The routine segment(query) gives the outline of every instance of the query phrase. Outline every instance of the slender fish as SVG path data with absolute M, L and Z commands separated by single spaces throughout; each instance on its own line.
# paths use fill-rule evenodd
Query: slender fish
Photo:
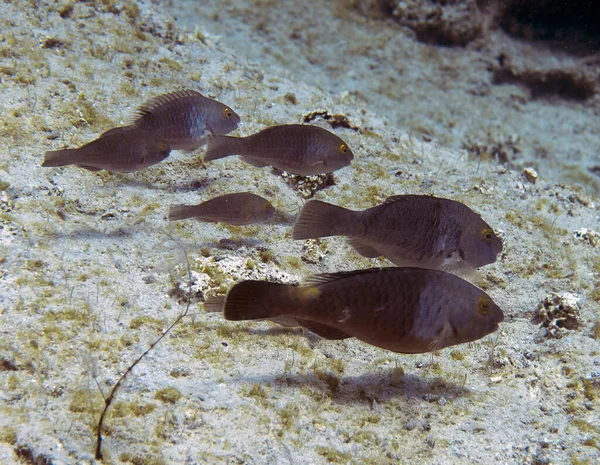
M 150 131 L 157 137 L 166 142 L 174 150 L 193 151 L 205 143 L 207 136 L 214 134 L 226 134 L 236 129 L 241 119 L 231 108 L 217 101 L 204 96 L 195 90 L 183 90 L 158 96 L 152 99 L 137 109 L 131 125 Z
M 228 194 L 211 199 L 198 205 L 187 205 L 175 206 L 170 208 L 168 217 L 170 221 L 193 218 L 199 221 L 212 222 L 222 222 L 234 225 L 246 225 L 256 223 L 260 223 L 266 221 L 274 215 L 275 209 L 269 201 L 257 195 L 247 192 Z
M 248 137 L 213 136 L 208 139 L 206 154 L 204 158 L 205 162 L 233 155 L 240 155 L 243 161 L 257 167 L 270 166 L 293 174 L 304 175 L 311 175 L 325 173 L 329 173 L 349 165 L 353 159 L 352 152 L 345 142 L 334 134 L 320 127 L 307 125 L 281 125 L 271 127 Z
M 105 170 L 115 172 L 131 172 L 143 169 L 160 162 L 169 156 L 171 150 L 168 144 L 158 138 L 153 134 L 147 131 L 132 127 L 124 127 L 111 129 L 103 134 L 97 139 L 78 148 L 46 152 L 44 156 L 43 167 L 53 167 L 69 165 L 75 165 L 92 171 Z
M 284 321 L 296 322 L 307 329 L 327 339 L 343 339 L 352 337 L 381 348 L 400 353 L 424 353 L 463 343 L 477 340 L 497 330 L 504 317 L 501 310 L 486 293 L 459 277 L 442 271 L 417 268 L 376 268 L 319 275 L 309 278 L 301 287 L 261 281 L 243 281 L 233 286 L 225 298 L 223 314 L 227 320 L 254 320 L 286 317 Z
M 292 232 L 293 239 L 305 239 L 339 235 L 349 237 L 348 243 L 360 254 L 370 259 L 383 255 L 398 266 L 413 266 L 443 270 L 462 275 L 472 276 L 477 268 L 494 262 L 502 249 L 502 241 L 481 217 L 463 204 L 452 200 L 421 195 L 400 195 L 387 198 L 381 205 L 362 211 L 353 211 L 317 200 L 307 202 L 300 213 Z

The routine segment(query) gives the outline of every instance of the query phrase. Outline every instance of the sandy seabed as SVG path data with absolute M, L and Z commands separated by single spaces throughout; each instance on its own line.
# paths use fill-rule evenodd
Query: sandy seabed
M 97 423 L 106 396 L 129 365 L 183 312 L 190 297 L 189 315 L 128 375 L 110 408 L 103 431 L 103 463 L 160 464 L 199 463 L 436 463 L 591 463 L 600 461 L 600 308 L 599 218 L 598 199 L 586 188 L 512 170 L 402 128 L 353 93 L 324 91 L 289 73 L 251 63 L 204 29 L 184 30 L 154 4 L 105 1 L 68 3 L 15 1 L 0 3 L 0 83 L 3 109 L 0 118 L 0 463 L 34 464 L 93 463 Z M 245 122 L 236 133 L 246 135 L 273 124 L 301 122 L 307 118 L 346 139 L 356 155 L 353 165 L 334 174 L 335 184 L 316 193 L 314 197 L 356 209 L 368 208 L 395 194 L 430 194 L 462 201 L 483 216 L 504 238 L 504 252 L 497 262 L 480 270 L 485 289 L 506 313 L 500 331 L 476 343 L 449 348 L 432 355 L 399 355 L 352 340 L 326 341 L 299 329 L 285 329 L 266 322 L 233 323 L 201 310 L 203 298 L 224 293 L 237 280 L 248 278 L 294 282 L 311 273 L 390 265 L 385 259 L 369 260 L 357 255 L 340 237 L 305 243 L 290 239 L 291 224 L 305 197 L 282 177 L 231 158 L 203 165 L 202 149 L 193 154 L 173 153 L 165 162 L 135 174 L 94 173 L 73 167 L 41 169 L 43 152 L 85 143 L 112 126 L 125 123 L 136 107 L 152 96 L 183 88 L 196 89 L 231 106 Z M 266 197 L 283 213 L 271 224 L 239 227 L 189 222 L 168 223 L 166 214 L 169 204 L 196 203 L 216 195 L 245 189 Z

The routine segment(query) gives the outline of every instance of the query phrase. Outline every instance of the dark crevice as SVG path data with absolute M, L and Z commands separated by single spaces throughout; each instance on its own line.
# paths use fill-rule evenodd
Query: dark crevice
M 49 458 L 42 455 L 37 455 L 27 446 L 19 446 L 15 451 L 18 457 L 24 461 L 28 464 L 33 465 L 53 465 L 53 462 Z
M 317 119 L 322 119 L 328 122 L 334 130 L 340 127 L 350 129 L 354 131 L 358 131 L 360 129 L 356 126 L 351 125 L 349 119 L 344 115 L 340 114 L 336 114 L 332 115 L 327 111 L 315 111 L 308 114 L 303 117 L 303 123 L 308 123 L 313 121 Z
M 597 1 L 585 0 L 573 0 L 569 2 L 562 0 L 511 0 L 504 3 L 499 19 L 500 27 L 513 36 L 534 40 L 545 41 L 565 51 L 579 55 L 592 53 L 600 51 L 600 9 Z
M 552 70 L 529 70 L 521 72 L 517 72 L 512 69 L 505 67 L 501 67 L 494 70 L 493 77 L 493 83 L 498 84 L 515 83 L 524 85 L 530 90 L 532 99 L 556 96 L 570 100 L 583 101 L 595 94 L 595 83 L 592 79 L 580 74 L 575 70 L 556 69 Z

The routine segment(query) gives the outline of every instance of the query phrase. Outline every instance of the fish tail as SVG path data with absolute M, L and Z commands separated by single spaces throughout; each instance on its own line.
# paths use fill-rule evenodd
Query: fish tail
M 239 154 L 240 148 L 242 144 L 240 138 L 230 136 L 218 135 L 214 135 L 209 137 L 208 136 L 206 152 L 203 159 L 205 162 L 226 157 L 235 154 Z
M 221 296 L 216 296 L 218 297 L 213 297 L 208 299 L 203 305 L 206 312 L 213 313 L 219 313 L 223 312 L 224 302 L 225 302 L 225 298 Z
M 55 167 L 69 165 L 74 163 L 74 157 L 77 153 L 77 149 L 62 149 L 64 150 L 52 151 L 47 151 L 44 155 L 44 159 L 41 166 L 44 167 Z
M 224 315 L 227 320 L 248 320 L 267 319 L 283 315 L 289 315 L 293 314 L 298 304 L 302 299 L 294 298 L 297 288 L 286 284 L 247 280 L 239 283 L 233 286 L 226 296 L 224 307 Z
M 318 200 L 314 200 L 306 203 L 301 211 L 292 231 L 292 235 L 293 239 L 308 239 L 338 235 L 345 235 L 349 232 L 346 229 L 349 222 L 349 217 L 353 212 L 347 209 Z
M 168 220 L 171 221 L 181 220 L 198 216 L 198 210 L 197 206 L 181 205 L 179 206 L 171 206 L 168 213 Z

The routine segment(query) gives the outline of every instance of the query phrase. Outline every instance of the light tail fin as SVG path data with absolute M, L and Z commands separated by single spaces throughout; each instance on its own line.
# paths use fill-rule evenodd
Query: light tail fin
M 44 167 L 53 167 L 64 166 L 69 165 L 74 163 L 77 153 L 77 149 L 62 149 L 64 150 L 52 151 L 47 151 L 44 155 L 44 159 L 41 166 Z
M 190 218 L 197 217 L 199 214 L 197 206 L 193 205 L 192 206 L 188 205 L 180 205 L 178 206 L 171 206 L 168 213 L 168 220 L 173 221 L 185 219 Z

